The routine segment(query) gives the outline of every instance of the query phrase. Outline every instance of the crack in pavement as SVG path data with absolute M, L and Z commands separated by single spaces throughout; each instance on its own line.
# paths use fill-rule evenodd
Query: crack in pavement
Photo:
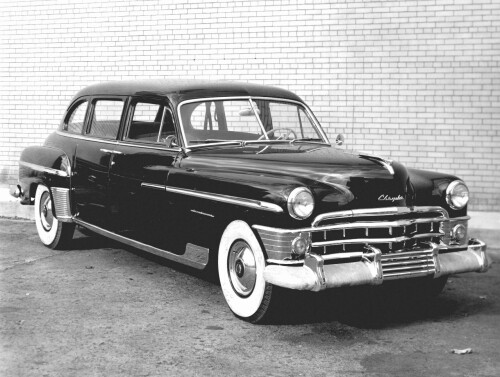
M 24 259 L 24 261 L 12 262 L 14 263 L 5 267 L 0 267 L 0 272 L 2 272 L 13 269 L 17 267 L 29 264 L 33 264 L 38 261 L 47 259 L 64 254 L 66 252 L 65 251 L 61 252 L 52 254 L 42 257 L 36 258 L 32 258 Z

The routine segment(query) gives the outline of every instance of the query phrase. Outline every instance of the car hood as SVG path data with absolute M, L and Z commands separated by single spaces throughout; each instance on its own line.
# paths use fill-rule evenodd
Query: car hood
M 297 186 L 305 186 L 312 190 L 317 204 L 322 202 L 323 206 L 316 206 L 318 211 L 357 208 L 397 206 L 405 205 L 412 199 L 411 187 L 408 182 L 408 172 L 404 166 L 395 162 L 389 163 L 385 160 L 375 156 L 365 155 L 324 145 L 310 144 L 293 145 L 285 144 L 276 145 L 249 145 L 241 147 L 214 148 L 195 150 L 180 161 L 179 167 L 184 171 L 190 173 L 190 177 L 170 177 L 169 182 L 188 188 L 261 200 L 268 200 L 283 205 L 289 192 Z

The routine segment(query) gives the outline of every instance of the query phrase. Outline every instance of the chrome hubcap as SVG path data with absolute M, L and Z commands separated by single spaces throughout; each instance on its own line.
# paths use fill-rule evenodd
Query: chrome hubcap
M 46 231 L 49 231 L 52 227 L 54 219 L 52 212 L 52 204 L 49 193 L 48 192 L 44 192 L 41 198 L 40 213 L 41 224 Z
M 235 292 L 239 295 L 244 297 L 249 296 L 255 287 L 256 279 L 256 263 L 254 254 L 251 248 L 245 241 L 239 240 L 232 245 L 228 258 L 228 267 L 231 283 Z

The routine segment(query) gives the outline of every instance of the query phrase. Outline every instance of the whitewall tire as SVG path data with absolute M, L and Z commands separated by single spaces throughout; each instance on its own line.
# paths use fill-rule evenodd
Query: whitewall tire
M 218 269 L 220 284 L 227 303 L 233 313 L 244 320 L 254 323 L 262 321 L 268 312 L 270 306 L 273 286 L 265 281 L 263 275 L 266 262 L 264 254 L 257 239 L 249 225 L 243 221 L 237 220 L 230 223 L 226 228 L 221 238 L 218 256 Z
M 60 222 L 53 214 L 53 205 L 49 189 L 43 185 L 38 185 L 35 196 L 35 222 L 39 237 L 43 244 L 48 247 L 53 249 L 57 249 L 66 247 L 72 238 L 74 230 L 74 224 Z

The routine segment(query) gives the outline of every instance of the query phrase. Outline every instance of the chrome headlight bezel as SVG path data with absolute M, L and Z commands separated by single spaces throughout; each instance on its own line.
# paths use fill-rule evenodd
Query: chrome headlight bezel
M 451 182 L 448 186 L 446 190 L 446 202 L 452 209 L 457 210 L 463 209 L 468 203 L 469 199 L 469 191 L 467 186 L 462 180 L 456 180 Z M 465 188 L 466 194 L 467 192 L 465 203 L 457 203 L 457 195 L 456 193 L 458 188 Z
M 309 218 L 313 212 L 315 204 L 314 202 L 314 198 L 311 191 L 305 187 L 298 187 L 291 191 L 292 192 L 288 195 L 287 202 L 287 206 L 289 214 L 294 218 L 299 220 L 303 220 Z M 297 203 L 297 199 L 300 195 L 304 195 L 309 196 L 312 205 L 310 210 L 306 213 L 299 213 L 296 208 L 299 203 Z

